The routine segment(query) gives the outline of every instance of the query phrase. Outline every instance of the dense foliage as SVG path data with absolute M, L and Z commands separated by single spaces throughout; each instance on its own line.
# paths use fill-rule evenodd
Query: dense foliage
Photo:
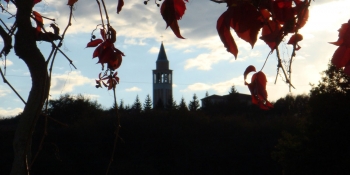
M 328 69 L 324 72 L 324 76 L 317 86 L 313 86 L 310 95 L 309 103 L 310 109 L 309 115 L 304 115 L 304 121 L 297 126 L 297 132 L 291 133 L 284 133 L 283 138 L 279 140 L 279 144 L 277 145 L 277 149 L 273 154 L 283 167 L 286 175 L 291 174 L 346 174 L 350 171 L 349 167 L 350 159 L 350 133 L 349 129 L 350 125 L 350 109 L 348 106 L 350 102 L 349 90 L 350 84 L 348 83 L 349 77 L 345 75 L 344 70 L 338 69 L 334 65 L 329 65 Z
M 263 113 L 255 106 L 250 106 L 255 109 L 238 116 L 231 110 L 222 111 L 218 113 L 214 112 L 216 105 L 211 108 L 188 111 L 184 100 L 178 105 L 183 107 L 178 109 L 145 110 L 145 107 L 138 113 L 131 108 L 120 111 L 122 129 L 119 135 L 123 142 L 118 142 L 115 157 L 110 173 L 115 174 L 230 174 L 281 174 L 281 167 L 271 158 L 270 154 L 276 144 L 281 132 L 285 130 L 292 132 L 297 119 L 293 117 L 274 115 L 272 111 Z M 31 174 L 100 174 L 106 170 L 112 150 L 115 126 L 115 110 L 111 109 L 102 109 L 99 104 L 81 96 L 73 96 L 66 95 L 51 101 L 49 105 L 50 115 L 53 119 L 48 118 L 45 125 L 46 116 L 41 116 L 34 133 L 33 147 L 34 153 L 42 146 L 37 158 L 31 168 Z M 0 171 L 6 174 L 10 171 L 12 156 L 11 138 L 19 117 L 0 121 L 1 153 L 0 161 L 5 163 L 0 165 Z M 46 129 L 47 134 L 43 143 L 39 143 Z M 140 100 L 136 97 L 135 102 Z

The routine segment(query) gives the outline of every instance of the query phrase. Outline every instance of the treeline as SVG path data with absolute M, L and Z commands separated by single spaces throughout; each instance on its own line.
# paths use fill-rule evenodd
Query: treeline
M 137 97 L 134 104 L 130 108 L 121 103 L 117 104 L 120 112 L 116 113 L 114 108 L 104 109 L 96 101 L 92 101 L 82 96 L 75 96 L 65 95 L 55 100 L 50 100 L 48 114 L 40 117 L 35 129 L 32 147 L 32 155 L 29 163 L 31 175 L 60 174 L 104 174 L 111 159 L 115 136 L 114 132 L 116 127 L 116 115 L 121 116 L 121 128 L 111 168 L 109 174 L 248 174 L 270 175 L 319 174 L 345 174 L 349 173 L 350 135 L 350 115 L 349 78 L 344 75 L 342 71 L 330 66 L 317 86 L 314 85 L 309 95 L 287 96 L 275 101 L 273 110 L 267 111 L 262 111 L 256 107 L 235 100 L 217 104 L 207 104 L 205 108 L 195 108 L 197 103 L 193 103 L 189 106 L 181 102 L 177 105 L 173 100 L 165 105 L 153 109 L 148 96 L 143 104 Z M 13 157 L 12 140 L 19 117 L 0 120 L 0 170 L 1 174 L 9 174 Z M 233 87 L 229 94 L 236 94 Z M 197 98 L 193 98 L 191 102 L 195 102 Z
M 221 113 L 208 113 L 203 110 L 191 111 L 178 108 L 172 110 L 166 109 L 153 109 L 148 111 L 143 108 L 140 112 L 132 110 L 120 110 L 121 124 L 120 136 L 116 149 L 116 153 L 111 167 L 110 174 L 251 174 L 281 174 L 281 166 L 271 158 L 271 152 L 276 144 L 281 132 L 285 130 L 291 131 L 298 120 L 291 118 L 273 116 L 267 113 L 262 113 L 258 116 L 251 115 L 228 115 Z M 59 99 L 50 101 L 47 116 L 41 116 L 35 131 L 32 148 L 33 152 L 32 158 L 34 159 L 35 153 L 39 152 L 31 168 L 31 174 L 61 174 L 100 174 L 105 172 L 109 163 L 113 148 L 114 134 L 116 123 L 116 114 L 114 109 L 104 109 L 97 103 L 82 96 L 63 95 Z M 1 144 L 0 171 L 9 174 L 12 161 L 12 139 L 15 128 L 0 129 Z M 20 116 L 0 121 L 0 126 L 15 126 Z
M 302 95 L 288 95 L 279 99 L 275 102 L 271 102 L 274 104 L 274 109 L 267 111 L 262 111 L 256 106 L 243 100 L 238 96 L 238 92 L 233 85 L 224 101 L 218 102 L 213 102 L 208 99 L 204 99 L 202 103 L 204 103 L 201 107 L 200 103 L 201 103 L 196 94 L 193 94 L 192 100 L 187 104 L 183 96 L 178 104 L 172 97 L 165 104 L 160 100 L 156 102 L 154 106 L 152 100 L 148 94 L 143 103 L 140 100 L 138 94 L 135 99 L 132 105 L 125 105 L 122 99 L 117 106 L 120 113 L 131 113 L 138 114 L 145 113 L 151 115 L 155 112 L 160 112 L 162 111 L 167 113 L 171 112 L 184 113 L 188 112 L 192 113 L 196 113 L 200 112 L 204 113 L 209 116 L 228 115 L 237 115 L 254 116 L 263 114 L 264 115 L 279 115 L 277 116 L 285 115 L 296 115 L 301 116 L 309 111 L 308 105 L 309 99 L 309 95 L 304 94 Z M 208 91 L 204 97 L 209 97 Z M 114 110 L 114 107 L 111 108 Z

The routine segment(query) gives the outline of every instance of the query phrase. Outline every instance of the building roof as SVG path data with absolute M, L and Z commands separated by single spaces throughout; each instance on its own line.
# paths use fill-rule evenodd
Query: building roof
M 210 99 L 221 99 L 223 100 L 228 98 L 230 96 L 228 95 L 222 95 L 222 96 L 214 94 L 215 95 L 208 96 L 201 99 L 201 100 Z M 251 100 L 251 95 L 245 94 L 237 93 L 237 97 L 242 100 Z
M 164 48 L 163 42 L 162 41 L 161 45 L 157 60 L 157 62 L 160 61 L 164 61 L 168 62 L 167 56 Z

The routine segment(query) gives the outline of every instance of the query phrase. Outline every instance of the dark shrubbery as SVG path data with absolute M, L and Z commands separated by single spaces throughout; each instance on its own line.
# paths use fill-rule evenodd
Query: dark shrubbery
M 189 111 L 188 110 L 159 110 L 137 113 L 130 110 L 124 110 L 120 112 L 122 126 L 113 163 L 111 169 L 111 174 L 242 174 L 281 174 L 281 167 L 271 158 L 270 154 L 276 144 L 281 132 L 285 130 L 292 130 L 297 121 L 292 118 L 284 117 L 280 118 L 269 113 L 238 115 L 221 114 L 209 115 L 203 111 Z M 49 109 L 50 117 L 68 125 L 68 127 L 62 125 L 49 118 L 47 120 L 47 135 L 38 156 L 31 170 L 31 174 L 100 174 L 106 171 L 113 147 L 115 124 L 115 113 L 113 109 L 104 110 L 96 103 L 81 96 L 75 97 L 67 95 L 50 102 Z M 2 146 L 1 162 L 8 162 L 2 165 L 0 170 L 6 174 L 10 171 L 12 150 L 11 143 L 14 130 L 0 130 Z M 41 116 L 34 134 L 33 155 L 37 152 L 45 129 L 45 116 Z M 7 120 L 2 120 L 0 126 L 6 125 Z

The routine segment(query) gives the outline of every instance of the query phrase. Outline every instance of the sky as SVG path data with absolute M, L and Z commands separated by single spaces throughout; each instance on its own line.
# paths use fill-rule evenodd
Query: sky
M 237 60 L 227 51 L 220 40 L 216 28 L 217 19 L 227 9 L 226 4 L 217 4 L 207 0 L 189 0 L 185 14 L 179 22 L 181 33 L 186 39 L 178 39 L 170 29 L 166 29 L 166 24 L 159 12 L 159 8 L 150 0 L 146 6 L 142 0 L 127 0 L 120 14 L 116 14 L 117 1 L 106 0 L 110 22 L 117 32 L 117 39 L 115 46 L 125 54 L 122 64 L 118 71 L 120 82 L 117 86 L 117 101 L 123 100 L 125 104 L 132 105 L 137 95 L 142 103 L 149 94 L 152 98 L 152 70 L 156 68 L 156 61 L 161 43 L 163 42 L 173 75 L 173 93 L 174 99 L 178 104 L 182 97 L 189 103 L 195 93 L 199 99 L 204 97 L 206 92 L 210 94 L 224 95 L 228 93 L 233 84 L 239 93 L 250 94 L 248 88 L 244 84 L 243 71 L 250 65 L 256 66 L 257 70 L 261 69 L 270 49 L 262 40 L 258 40 L 253 49 L 248 43 L 240 39 L 232 32 L 239 51 Z M 350 0 L 316 0 L 311 2 L 309 19 L 307 23 L 300 31 L 304 38 L 299 44 L 301 48 L 298 52 L 293 63 L 292 82 L 295 88 L 290 91 L 282 76 L 278 75 L 277 84 L 274 83 L 277 72 L 277 58 L 275 52 L 269 57 L 263 71 L 267 77 L 268 101 L 275 101 L 289 94 L 308 94 L 311 88 L 310 84 L 317 84 L 320 79 L 322 71 L 326 70 L 336 46 L 327 43 L 338 40 L 338 28 L 350 19 Z M 106 109 L 111 107 L 113 103 L 113 92 L 103 88 L 95 88 L 95 81 L 101 71 L 101 65 L 97 63 L 97 58 L 92 59 L 93 48 L 86 48 L 86 44 L 90 41 L 92 31 L 101 23 L 98 8 L 96 1 L 85 1 L 79 0 L 74 7 L 72 24 L 68 30 L 62 48 L 66 55 L 72 60 L 77 69 L 74 69 L 62 55 L 57 56 L 54 67 L 50 93 L 50 99 L 56 99 L 61 95 L 68 93 L 72 95 L 81 94 L 99 103 Z M 6 78 L 26 101 L 31 87 L 31 81 L 28 69 L 12 50 L 6 58 Z M 69 9 L 65 1 L 44 0 L 33 8 L 44 16 L 55 19 L 62 32 L 68 23 Z M 6 117 L 15 115 L 22 111 L 24 107 L 23 103 L 8 86 L 0 81 L 0 116 Z M 288 60 L 292 51 L 292 47 L 286 44 L 288 37 L 280 45 L 282 59 Z M 51 44 L 44 42 L 36 42 L 46 58 L 51 50 Z M 3 12 L 0 16 L 8 25 L 12 25 L 13 20 L 8 18 Z M 49 25 L 52 21 L 44 19 L 45 30 L 52 31 Z M 4 55 L 0 60 L 0 66 L 4 71 L 5 59 Z M 14 14 L 16 10 L 11 3 L 7 9 Z M 100 38 L 99 32 L 95 32 L 96 37 Z M 0 39 L 0 48 L 4 42 Z

